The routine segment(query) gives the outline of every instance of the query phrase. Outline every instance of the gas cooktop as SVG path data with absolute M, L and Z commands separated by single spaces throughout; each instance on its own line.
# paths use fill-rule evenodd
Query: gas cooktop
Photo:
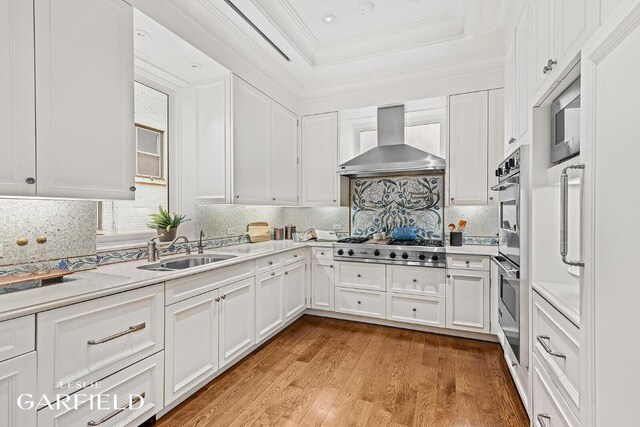
M 432 239 L 402 240 L 385 239 L 381 240 L 375 240 L 369 237 L 348 237 L 333 244 L 334 259 L 351 261 L 396 264 L 423 266 L 441 268 L 446 267 L 446 255 L 444 241 Z

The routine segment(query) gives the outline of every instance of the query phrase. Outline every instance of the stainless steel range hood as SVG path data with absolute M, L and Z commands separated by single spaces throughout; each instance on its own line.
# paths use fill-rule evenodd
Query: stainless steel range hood
M 378 136 L 378 146 L 338 166 L 340 175 L 357 177 L 380 176 L 394 174 L 411 174 L 434 171 L 444 171 L 446 164 L 444 159 L 406 144 L 404 136 L 405 126 L 405 105 L 397 105 L 379 108 L 377 112 Z

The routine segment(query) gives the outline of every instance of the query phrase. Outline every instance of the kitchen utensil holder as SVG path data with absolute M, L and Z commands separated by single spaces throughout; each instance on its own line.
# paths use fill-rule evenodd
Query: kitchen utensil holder
M 461 232 L 450 232 L 450 246 L 462 246 L 463 244 L 463 233 Z

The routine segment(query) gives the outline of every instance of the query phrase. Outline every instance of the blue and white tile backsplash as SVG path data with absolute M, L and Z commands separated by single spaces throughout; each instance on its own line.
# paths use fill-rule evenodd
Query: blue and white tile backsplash
M 377 232 L 384 232 L 388 234 L 396 227 L 417 227 L 420 238 L 443 239 L 444 204 L 443 191 L 443 175 L 421 175 L 419 176 L 409 176 L 353 179 L 351 183 L 351 224 L 352 234 L 356 236 L 367 236 Z

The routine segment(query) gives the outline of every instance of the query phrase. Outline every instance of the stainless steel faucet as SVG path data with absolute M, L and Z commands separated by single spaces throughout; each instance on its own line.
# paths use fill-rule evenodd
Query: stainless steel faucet
M 169 247 L 173 246 L 179 239 L 183 239 L 185 243 L 189 243 L 189 241 L 187 237 L 182 235 L 178 236 L 167 246 Z M 191 250 L 189 246 L 185 246 L 187 256 L 191 254 Z
M 148 262 L 155 262 L 160 260 L 160 252 L 158 247 L 158 243 L 156 241 L 162 236 L 158 236 L 151 239 L 148 243 Z M 169 243 L 167 247 L 171 247 L 180 239 L 184 239 L 185 243 L 190 243 L 187 237 L 181 235 L 177 237 L 170 243 Z M 185 246 L 187 256 L 191 254 L 191 250 L 189 246 Z
M 198 254 L 203 254 L 204 252 L 203 238 L 205 237 L 205 234 L 203 230 L 201 230 L 199 236 L 199 240 L 197 246 L 198 250 Z

